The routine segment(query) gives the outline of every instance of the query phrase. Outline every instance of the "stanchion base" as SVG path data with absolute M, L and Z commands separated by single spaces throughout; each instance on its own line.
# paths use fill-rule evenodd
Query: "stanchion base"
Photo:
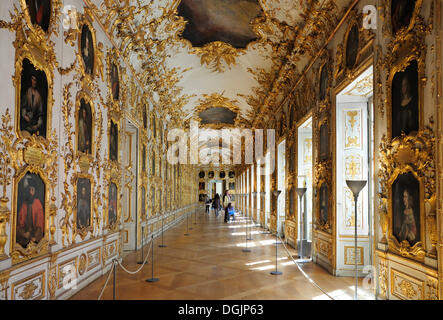
M 184 236 L 188 236 L 191 235 L 187 233 L 185 234 L 184 235 Z
M 151 279 L 147 279 L 146 282 L 158 282 L 159 280 L 159 278 L 149 278 Z
M 262 232 L 259 234 L 272 234 L 272 232 Z
M 284 273 L 277 271 L 273 271 L 271 272 L 270 273 L 270 274 L 275 275 L 281 275 Z
M 249 249 L 243 249 L 242 252 L 251 252 L 251 250 Z
M 143 264 L 143 261 L 138 261 L 137 264 Z
M 168 246 L 166 245 L 162 244 L 157 247 L 163 248 Z
M 253 240 L 253 238 L 248 238 L 245 240 Z

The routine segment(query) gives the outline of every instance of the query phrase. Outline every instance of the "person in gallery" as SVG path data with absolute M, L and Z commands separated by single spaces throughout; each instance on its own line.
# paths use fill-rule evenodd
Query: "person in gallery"
M 87 154 L 91 153 L 90 150 L 91 143 L 90 140 L 89 129 L 88 131 L 89 126 L 87 118 L 87 112 L 84 106 L 83 105 L 80 109 L 79 126 L 79 151 Z
M 220 201 L 220 197 L 218 193 L 216 193 L 212 203 L 212 207 L 214 208 L 215 217 L 217 218 L 219 214 L 219 211 L 221 206 Z
M 37 75 L 33 72 L 31 75 L 31 86 L 25 91 L 24 95 L 21 100 L 21 130 L 25 130 L 31 134 L 35 134 L 37 135 L 41 134 L 40 129 L 41 131 L 44 121 L 43 117 L 44 115 L 43 108 L 43 104 L 42 97 L 39 90 L 38 85 Z
M 80 230 L 81 229 L 88 227 L 90 223 L 90 210 L 89 203 L 86 192 L 86 187 L 82 186 L 81 190 L 80 201 L 79 199 L 77 218 L 77 226 Z
M 411 194 L 408 189 L 405 189 L 403 193 L 403 203 L 404 207 L 403 214 L 403 220 L 399 234 L 400 242 L 406 240 L 410 242 L 414 242 L 416 238 L 417 234 L 417 230 L 414 216 L 414 212 L 413 208 L 414 204 L 414 200 Z

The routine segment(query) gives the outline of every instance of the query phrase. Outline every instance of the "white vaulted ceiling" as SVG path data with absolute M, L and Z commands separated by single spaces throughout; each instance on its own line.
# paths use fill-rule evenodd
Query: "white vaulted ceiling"
M 224 98 L 237 108 L 241 117 L 250 121 L 254 105 L 248 103 L 262 84 L 258 79 L 268 72 L 277 74 L 286 57 L 290 55 L 292 50 L 290 44 L 303 27 L 310 11 L 314 8 L 321 8 L 319 1 L 309 0 L 162 0 L 158 1 L 144 0 L 84 0 L 112 16 L 114 9 L 116 16 L 120 17 L 119 26 L 115 33 L 117 39 L 121 40 L 120 44 L 127 40 L 129 34 L 132 38 L 131 48 L 128 59 L 136 72 L 143 74 L 141 81 L 150 82 L 160 74 L 170 71 L 181 78 L 175 85 L 180 89 L 180 94 L 188 97 L 184 106 L 179 106 L 183 111 L 182 115 L 186 118 L 192 117 L 200 104 L 209 101 L 204 98 L 216 95 Z M 178 6 L 183 1 L 193 9 L 200 18 L 191 18 L 196 30 L 207 32 L 212 27 L 218 38 L 226 40 L 249 27 L 249 34 L 256 35 L 256 41 L 252 41 L 243 49 L 237 49 L 225 43 L 207 44 L 207 50 L 195 50 L 190 41 L 184 39 L 181 34 L 186 33 L 185 19 L 179 15 Z M 158 100 L 158 92 L 152 91 L 152 97 Z M 261 12 L 258 17 L 253 19 L 258 7 Z M 140 48 L 144 46 L 147 52 Z M 251 21 L 244 20 L 252 17 Z M 237 21 L 239 25 L 233 26 Z

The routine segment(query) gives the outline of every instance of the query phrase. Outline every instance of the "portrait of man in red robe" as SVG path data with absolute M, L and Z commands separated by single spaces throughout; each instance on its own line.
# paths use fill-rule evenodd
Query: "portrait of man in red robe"
M 51 7 L 50 0 L 27 0 L 27 4 L 30 17 L 33 24 L 38 25 L 46 32 L 47 32 L 49 28 L 50 16 Z
M 44 203 L 44 186 L 42 181 L 37 175 L 31 174 L 27 174 L 19 184 L 19 199 L 22 198 L 18 205 L 17 237 L 16 238 L 18 243 L 25 249 L 31 241 L 36 244 L 40 242 L 44 235 L 45 222 L 44 207 L 42 203 Z

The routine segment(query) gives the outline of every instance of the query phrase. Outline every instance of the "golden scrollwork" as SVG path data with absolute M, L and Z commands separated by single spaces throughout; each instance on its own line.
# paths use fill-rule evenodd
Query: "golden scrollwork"
M 212 71 L 221 73 L 225 71 L 227 66 L 229 70 L 231 66 L 236 64 L 236 58 L 246 53 L 246 50 L 242 49 L 237 49 L 233 47 L 229 44 L 224 42 L 219 41 L 215 41 L 207 44 L 202 47 L 194 47 L 190 48 L 190 52 L 200 57 L 200 61 L 202 65 L 207 65 Z
M 425 207 L 425 203 L 429 204 L 431 211 L 435 211 L 435 205 L 436 189 L 434 155 L 435 139 L 432 129 L 429 125 L 428 127 L 414 135 L 407 136 L 403 133 L 400 137 L 396 137 L 392 141 L 384 135 L 381 141 L 380 148 L 380 166 L 379 177 L 381 190 L 379 195 L 380 199 L 384 205 L 380 207 L 381 211 L 381 215 L 388 215 L 389 219 L 388 224 L 388 241 L 389 249 L 396 253 L 406 257 L 419 260 L 423 260 L 426 252 L 426 244 L 425 237 L 427 229 L 424 217 L 434 214 L 430 211 L 426 216 Z M 420 183 L 420 212 L 421 240 L 412 246 L 405 240 L 400 243 L 393 234 L 392 190 L 392 185 L 400 174 L 403 174 L 412 172 Z

